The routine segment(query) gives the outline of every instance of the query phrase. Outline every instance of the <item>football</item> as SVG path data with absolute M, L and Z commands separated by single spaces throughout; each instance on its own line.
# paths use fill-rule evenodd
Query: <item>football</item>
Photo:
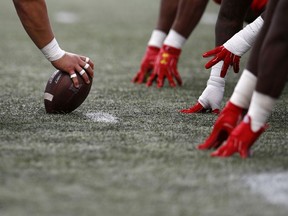
M 92 84 L 92 78 L 90 78 L 91 83 L 86 84 L 80 75 L 76 72 L 79 83 L 79 88 L 74 87 L 72 80 L 69 74 L 58 70 L 53 73 L 49 79 L 46 86 L 44 94 L 44 101 L 45 109 L 47 113 L 58 114 L 65 114 L 71 112 L 77 108 L 84 102 L 88 95 L 90 91 Z

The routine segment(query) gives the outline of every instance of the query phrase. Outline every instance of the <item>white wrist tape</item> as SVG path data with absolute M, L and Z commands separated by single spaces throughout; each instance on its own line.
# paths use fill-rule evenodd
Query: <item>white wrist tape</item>
M 59 59 L 64 56 L 65 52 L 65 51 L 60 48 L 58 43 L 54 37 L 53 40 L 40 50 L 49 61 L 55 61 Z
M 183 46 L 187 39 L 180 34 L 176 32 L 176 31 L 172 29 L 172 30 L 169 31 L 169 33 L 164 42 L 165 45 L 171 46 L 175 48 L 182 49 Z
M 167 35 L 165 32 L 155 29 L 152 33 L 150 39 L 148 43 L 149 46 L 153 46 L 156 47 L 161 48 L 165 39 Z
M 225 43 L 224 42 L 224 47 L 231 52 L 236 55 L 241 56 L 249 50 L 253 45 L 258 34 L 264 23 L 264 21 L 260 15 L 256 20 L 237 33 Z

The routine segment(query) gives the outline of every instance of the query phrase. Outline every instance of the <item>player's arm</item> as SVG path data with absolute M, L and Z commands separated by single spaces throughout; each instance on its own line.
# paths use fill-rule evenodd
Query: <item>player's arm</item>
M 230 39 L 222 45 L 217 47 L 214 49 L 207 52 L 203 54 L 203 57 L 209 57 L 214 56 L 214 58 L 208 62 L 205 66 L 207 69 L 218 63 L 220 61 L 224 61 L 221 73 L 222 78 L 225 76 L 230 65 L 232 65 L 235 72 L 239 72 L 239 61 L 242 55 L 246 53 L 250 49 L 254 43 L 258 34 L 264 23 L 263 14 L 260 16 L 250 24 L 243 29 L 237 33 Z
M 90 83 L 88 75 L 93 78 L 93 72 L 94 64 L 89 58 L 82 56 L 66 52 L 61 49 L 55 38 L 50 24 L 45 0 L 13 0 L 17 13 L 25 30 L 35 44 L 42 52 L 45 56 L 52 64 L 56 68 L 63 71 L 69 73 L 76 88 L 79 84 L 75 72 L 79 72 L 82 76 L 86 83 Z

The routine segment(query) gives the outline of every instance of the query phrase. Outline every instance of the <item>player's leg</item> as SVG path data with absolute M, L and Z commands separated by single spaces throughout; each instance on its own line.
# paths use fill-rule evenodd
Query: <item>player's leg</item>
M 250 115 L 252 122 L 252 126 L 257 130 L 265 124 L 276 102 L 285 86 L 287 80 L 288 56 L 287 49 L 288 51 L 288 28 L 287 30 L 288 22 L 287 14 L 288 8 L 288 3 L 284 0 L 279 0 L 272 19 L 270 27 L 268 30 L 259 54 L 258 63 L 258 78 L 255 91 L 254 90 L 248 113 Z
M 147 45 L 146 51 L 142 59 L 139 71 L 136 74 L 132 80 L 132 82 L 139 83 L 139 84 L 144 83 L 146 82 L 148 77 L 149 77 L 154 66 L 155 61 L 157 56 L 170 29 L 173 24 L 175 18 L 177 13 L 178 4 L 179 0 L 161 0 L 159 15 L 157 22 L 156 28 L 153 30 Z
M 177 65 L 181 52 L 183 46 L 190 35 L 198 23 L 206 7 L 208 0 L 180 0 L 178 7 L 177 14 L 173 24 L 169 33 L 165 40 L 157 59 L 155 63 L 155 68 L 147 83 L 148 87 L 152 85 L 153 81 L 157 80 L 157 86 L 162 87 L 166 78 L 168 79 L 169 83 L 172 87 L 176 86 L 175 79 L 180 86 L 183 83 L 179 73 L 177 69 Z
M 244 158 L 250 155 L 249 150 L 253 144 L 265 129 L 265 125 L 268 118 L 271 113 L 277 99 L 280 95 L 285 85 L 287 77 L 287 69 L 288 65 L 287 60 L 288 56 L 287 52 L 288 44 L 288 30 L 284 27 L 288 25 L 287 11 L 288 9 L 288 3 L 284 0 L 271 0 L 268 6 L 267 13 L 265 17 L 265 23 L 259 38 L 252 51 L 248 64 L 248 68 L 253 71 L 257 78 L 256 89 L 250 92 L 249 98 L 239 97 L 241 89 L 239 87 L 238 97 L 235 97 L 235 90 L 231 99 L 235 103 L 243 102 L 248 102 L 251 97 L 248 113 L 242 122 L 233 130 L 226 143 L 213 154 L 215 156 L 229 156 L 237 152 Z M 243 84 L 242 91 L 245 92 L 247 86 Z M 239 82 L 240 82 L 244 74 L 243 74 Z
M 204 12 L 208 2 L 208 0 L 182 0 L 179 2 L 179 6 L 176 17 L 173 24 L 172 29 L 179 33 L 180 34 L 187 39 L 195 28 L 199 22 Z
M 246 16 L 245 17 L 245 22 L 250 23 L 252 22 L 259 16 L 263 13 L 266 7 L 268 0 L 253 0 L 253 1 L 251 5 L 251 6 L 247 12 Z
M 215 31 L 216 38 L 215 42 L 216 46 L 222 45 L 243 27 L 243 22 L 247 11 L 252 1 L 253 0 L 222 0 L 221 5 L 216 24 Z M 192 108 L 182 110 L 182 112 L 187 113 L 193 113 L 204 112 L 212 110 L 213 113 L 219 113 L 220 108 L 222 100 L 224 95 L 225 85 L 225 76 L 222 75 L 221 72 L 223 64 L 223 61 L 221 61 L 213 66 L 210 73 L 210 76 L 205 89 L 199 98 L 197 104 L 191 107 Z
M 271 5 L 266 12 L 264 19 L 265 19 L 264 25 L 260 31 L 257 39 L 252 49 L 250 57 L 248 61 L 247 66 L 238 82 L 230 99 L 219 116 L 214 126 L 213 130 L 211 134 L 204 143 L 198 146 L 199 149 L 207 149 L 220 146 L 239 123 L 243 117 L 243 113 L 248 110 L 250 103 L 251 97 L 256 85 L 257 79 L 258 64 L 257 64 L 260 50 L 267 31 L 268 31 L 272 17 L 275 6 Z M 220 150 L 213 154 L 222 154 L 222 149 L 220 147 Z
M 243 21 L 247 12 L 248 9 L 251 4 L 252 0 L 222 0 L 222 1 L 215 28 L 215 37 L 216 35 L 215 45 L 218 46 L 223 44 L 228 40 L 236 33 L 242 29 L 243 25 Z

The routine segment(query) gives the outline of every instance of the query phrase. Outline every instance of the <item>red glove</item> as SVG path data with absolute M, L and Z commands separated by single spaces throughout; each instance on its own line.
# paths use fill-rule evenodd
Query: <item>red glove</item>
M 238 152 L 242 158 L 246 158 L 251 155 L 250 149 L 251 147 L 254 143 L 265 130 L 268 126 L 267 125 L 261 128 L 256 132 L 251 131 L 251 118 L 247 115 L 242 122 L 234 129 L 229 137 L 223 146 L 222 146 L 211 154 L 211 156 L 222 157 L 228 157 L 233 155 L 233 154 Z
M 218 148 L 227 138 L 232 131 L 237 125 L 242 118 L 243 109 L 235 105 L 230 102 L 228 102 L 224 109 L 223 109 L 215 123 L 212 131 L 210 135 L 205 141 L 205 142 L 197 147 L 198 149 L 203 150 L 214 148 Z
M 181 53 L 181 49 L 179 49 L 165 45 L 163 45 L 157 57 L 155 64 L 154 69 L 151 75 L 148 80 L 147 85 L 147 86 L 151 86 L 154 80 L 157 78 L 157 87 L 161 88 L 164 84 L 165 78 L 167 78 L 171 87 L 175 87 L 176 85 L 174 81 L 174 77 L 180 87 L 182 84 L 182 80 L 179 73 L 177 69 L 177 65 L 179 57 Z
M 153 70 L 155 61 L 160 50 L 158 47 L 150 46 L 148 46 L 146 50 L 146 52 L 142 59 L 140 69 L 132 80 L 132 82 L 142 84 L 140 83 L 145 83 L 150 75 L 152 70 Z
M 194 113 L 208 113 L 219 114 L 220 110 L 218 109 L 213 109 L 215 110 L 209 109 L 205 109 L 198 101 L 195 105 L 187 109 L 183 109 L 179 112 L 187 114 Z
M 230 65 L 233 66 L 233 69 L 235 73 L 238 73 L 239 72 L 239 68 L 240 56 L 234 54 L 228 50 L 222 45 L 223 46 L 219 46 L 214 49 L 207 52 L 203 54 L 203 57 L 209 57 L 214 56 L 214 58 L 207 63 L 206 62 L 205 68 L 208 69 L 212 67 L 214 65 L 223 60 L 224 61 L 220 75 L 222 78 L 226 76 L 227 71 Z

